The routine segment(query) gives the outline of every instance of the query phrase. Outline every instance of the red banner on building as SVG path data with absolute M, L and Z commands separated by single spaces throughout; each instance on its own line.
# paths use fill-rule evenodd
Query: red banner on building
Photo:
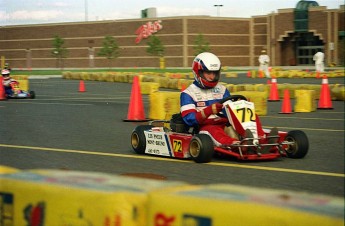
M 141 26 L 136 30 L 135 34 L 137 34 L 137 38 L 135 39 L 135 43 L 138 44 L 143 38 L 147 38 L 154 33 L 155 33 L 162 29 L 163 27 L 160 20 L 153 22 L 148 22 L 145 24 Z

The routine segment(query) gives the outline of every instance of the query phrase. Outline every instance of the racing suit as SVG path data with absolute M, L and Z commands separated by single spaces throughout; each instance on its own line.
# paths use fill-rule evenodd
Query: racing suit
M 270 61 L 270 59 L 268 55 L 264 54 L 262 55 L 260 55 L 258 60 L 260 64 L 259 67 L 259 72 L 263 71 L 264 72 L 266 77 L 269 78 L 271 77 L 269 71 L 268 66 L 270 65 L 268 65 Z
M 218 116 L 217 114 L 210 114 L 206 119 L 200 119 L 200 114 L 201 112 L 204 116 L 208 116 L 203 112 L 211 112 L 207 110 L 212 108 L 214 104 L 225 98 L 230 96 L 230 94 L 226 87 L 218 83 L 214 88 L 208 89 L 203 89 L 199 87 L 197 82 L 193 81 L 195 82 L 192 84 L 183 91 L 180 96 L 181 112 L 183 119 L 187 125 L 192 127 L 199 126 L 199 133 L 208 134 L 212 139 L 216 146 L 219 146 L 223 144 L 231 144 L 238 140 L 228 136 L 224 130 L 228 122 L 227 118 Z
M 3 85 L 5 90 L 5 94 L 11 96 L 14 94 L 14 93 L 11 86 L 11 82 L 15 82 L 16 80 L 10 77 L 11 78 L 5 79 L 7 80 L 3 79 Z
M 315 70 L 318 72 L 324 72 L 324 53 L 322 52 L 317 52 L 313 57 L 314 62 L 315 60 Z

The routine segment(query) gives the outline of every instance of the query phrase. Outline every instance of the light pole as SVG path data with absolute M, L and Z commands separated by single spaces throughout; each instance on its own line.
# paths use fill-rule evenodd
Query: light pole
M 214 5 L 214 7 L 217 7 L 217 15 L 219 18 L 220 14 L 220 7 L 223 7 L 223 5 Z
M 84 0 L 84 4 L 85 14 L 85 20 L 87 23 L 88 19 L 88 1 L 86 0 Z

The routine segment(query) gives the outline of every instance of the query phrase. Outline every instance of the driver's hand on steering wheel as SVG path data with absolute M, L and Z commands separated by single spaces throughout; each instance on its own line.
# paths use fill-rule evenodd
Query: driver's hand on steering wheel
M 212 109 L 213 113 L 216 113 L 214 114 L 221 112 L 223 107 L 223 104 L 222 104 L 218 102 L 217 102 L 213 104 L 212 105 Z

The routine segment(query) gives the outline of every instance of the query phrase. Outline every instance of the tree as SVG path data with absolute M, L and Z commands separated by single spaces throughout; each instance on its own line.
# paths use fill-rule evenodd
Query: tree
M 57 68 L 59 68 L 63 69 L 64 65 L 64 63 L 63 59 L 67 57 L 68 53 L 68 51 L 64 46 L 63 48 L 64 43 L 64 39 L 63 39 L 57 35 L 55 35 L 53 41 L 53 48 L 52 52 L 51 52 L 53 56 L 57 59 Z
M 209 43 L 205 40 L 203 34 L 199 34 L 196 38 L 194 42 L 194 48 L 193 46 L 194 52 L 194 54 L 197 55 L 203 52 L 207 52 L 210 51 Z
M 109 68 L 111 65 L 111 60 L 116 59 L 119 55 L 119 47 L 114 37 L 110 36 L 105 36 L 102 44 L 102 48 L 100 50 L 97 55 L 100 56 L 106 57 L 109 61 Z
M 165 48 L 161 42 L 161 40 L 157 37 L 153 35 L 152 35 L 147 43 L 148 45 L 147 49 L 145 50 L 151 55 L 156 56 L 160 58 L 161 62 L 164 62 L 164 54 Z M 162 69 L 162 66 L 161 67 Z M 164 66 L 163 67 L 164 69 Z

